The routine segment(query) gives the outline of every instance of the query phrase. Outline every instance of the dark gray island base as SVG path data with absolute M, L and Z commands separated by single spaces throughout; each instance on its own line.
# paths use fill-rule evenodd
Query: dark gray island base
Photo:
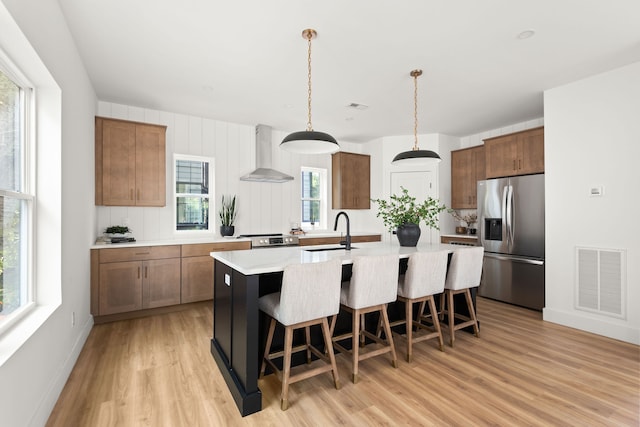
M 244 257 L 254 254 L 258 257 L 269 254 L 275 258 L 274 253 L 282 249 L 260 250 L 259 256 L 255 251 L 234 251 L 212 254 L 214 261 L 213 336 L 211 340 L 211 353 L 219 368 L 242 416 L 248 415 L 262 410 L 262 394 L 258 386 L 259 369 L 266 338 L 268 321 L 258 307 L 258 297 L 280 290 L 282 279 L 282 265 L 272 268 L 263 268 L 263 262 L 260 266 L 243 268 L 234 263 L 244 260 L 233 259 L 234 254 Z M 336 327 L 336 333 L 351 327 L 350 313 L 340 313 Z M 349 280 L 351 273 L 351 263 L 350 256 L 335 254 L 343 259 L 343 280 Z M 404 317 L 404 307 L 392 303 L 389 307 L 389 319 Z M 324 260 L 326 255 L 314 255 L 308 260 L 299 254 L 300 249 L 287 249 L 296 253 L 298 262 L 311 262 Z M 414 248 L 399 250 L 399 261 L 402 269 L 406 269 L 406 259 L 409 253 L 414 252 Z M 312 343 L 323 349 L 322 335 L 319 328 L 315 331 L 312 327 Z M 372 316 L 367 321 L 367 329 L 375 330 L 378 321 Z M 433 245 L 429 250 L 452 250 L 450 245 Z M 275 330 L 274 345 L 282 341 L 282 331 Z M 292 359 L 292 364 L 300 364 L 306 362 L 302 354 L 299 359 Z M 464 307 L 466 312 L 466 305 L 456 302 L 456 309 Z M 304 338 L 301 335 L 293 340 Z M 363 255 L 369 251 L 360 251 Z M 283 263 L 281 255 L 278 260 Z M 385 245 L 379 243 L 371 245 Z M 475 305 L 475 291 L 473 297 Z

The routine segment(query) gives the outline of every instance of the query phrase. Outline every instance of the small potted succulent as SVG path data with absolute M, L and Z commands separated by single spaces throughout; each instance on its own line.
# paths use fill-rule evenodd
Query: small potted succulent
M 424 222 L 429 228 L 439 229 L 438 222 L 440 213 L 446 209 L 445 205 L 441 205 L 438 199 L 428 197 L 421 203 L 416 203 L 416 197 L 411 196 L 406 188 L 401 187 L 401 195 L 394 194 L 390 196 L 390 201 L 379 199 L 371 199 L 373 202 L 378 204 L 378 212 L 376 216 L 382 218 L 385 225 L 391 232 L 395 231 L 401 246 L 416 246 L 421 233 L 419 223 Z
M 236 208 L 236 196 L 227 196 L 227 199 L 223 194 L 222 199 L 221 207 L 219 213 L 220 221 L 221 219 L 220 234 L 223 236 L 232 236 L 235 231 L 234 223 L 236 218 L 237 213 Z

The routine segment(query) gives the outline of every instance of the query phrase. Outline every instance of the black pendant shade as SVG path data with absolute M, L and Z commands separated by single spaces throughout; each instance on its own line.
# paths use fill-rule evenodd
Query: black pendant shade
M 392 161 L 392 164 L 420 165 L 431 164 L 436 163 L 442 161 L 439 155 L 433 151 L 427 150 L 410 150 L 408 151 L 402 152 L 396 155 Z
M 339 150 L 339 146 L 335 138 L 325 132 L 312 131 L 307 130 L 303 131 L 294 132 L 285 137 L 280 144 L 281 148 L 292 152 L 304 154 L 314 154 L 333 153 Z

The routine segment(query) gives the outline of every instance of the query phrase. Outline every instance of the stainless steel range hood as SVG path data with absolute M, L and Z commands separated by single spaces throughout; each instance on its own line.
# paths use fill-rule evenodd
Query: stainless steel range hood
M 293 177 L 278 171 L 271 168 L 272 164 L 271 126 L 258 124 L 256 128 L 256 170 L 248 174 L 241 177 L 240 180 L 249 181 L 280 183 L 290 181 L 294 179 Z

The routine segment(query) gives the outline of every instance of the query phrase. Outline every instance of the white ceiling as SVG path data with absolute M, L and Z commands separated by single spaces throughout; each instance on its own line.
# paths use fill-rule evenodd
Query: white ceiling
M 409 135 L 413 133 L 413 81 L 408 72 L 418 67 L 425 71 L 418 81 L 419 134 L 434 133 L 464 136 L 543 116 L 543 91 L 567 83 L 640 60 L 640 0 L 402 0 L 398 1 L 380 0 L 59 0 L 88 72 L 100 100 L 248 124 L 265 124 L 285 131 L 304 130 L 307 119 L 307 41 L 300 35 L 304 28 L 316 28 L 318 36 L 312 43 L 312 119 L 315 130 L 330 133 L 340 141 L 363 142 L 386 135 Z M 517 38 L 519 32 L 535 29 L 535 37 L 523 40 Z M 353 102 L 370 106 L 364 111 L 346 107 Z

